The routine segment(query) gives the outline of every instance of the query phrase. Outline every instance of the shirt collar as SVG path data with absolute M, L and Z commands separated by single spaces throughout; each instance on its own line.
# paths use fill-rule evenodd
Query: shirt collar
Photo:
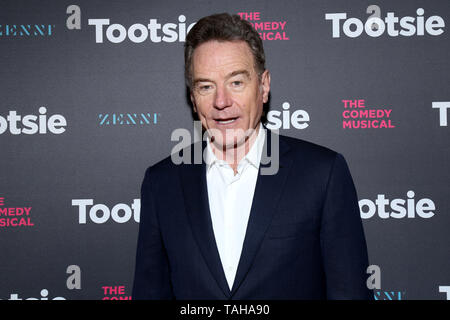
M 241 161 L 238 165 L 238 167 L 245 161 L 246 161 L 257 169 L 259 169 L 261 158 L 261 156 L 265 140 L 265 130 L 262 124 L 260 123 L 257 137 L 249 151 Z M 214 153 L 210 144 L 210 141 L 208 137 L 207 142 L 205 160 L 207 168 L 207 171 L 216 164 L 219 165 L 223 165 L 228 164 L 223 160 L 219 160 Z

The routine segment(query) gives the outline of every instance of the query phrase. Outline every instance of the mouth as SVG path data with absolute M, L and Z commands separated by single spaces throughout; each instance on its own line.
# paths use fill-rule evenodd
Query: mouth
M 220 125 L 226 125 L 234 123 L 239 117 L 232 117 L 234 118 L 219 119 L 215 119 L 215 122 Z

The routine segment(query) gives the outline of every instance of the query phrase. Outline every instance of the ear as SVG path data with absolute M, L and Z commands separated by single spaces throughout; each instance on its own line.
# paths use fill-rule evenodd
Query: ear
M 261 86 L 263 97 L 263 103 L 265 103 L 268 101 L 270 89 L 270 83 L 271 79 L 270 74 L 268 70 L 265 70 L 261 77 Z

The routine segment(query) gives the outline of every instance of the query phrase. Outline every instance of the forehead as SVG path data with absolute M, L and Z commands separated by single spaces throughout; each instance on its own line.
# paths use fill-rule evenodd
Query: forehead
M 248 45 L 245 41 L 220 41 L 214 40 L 203 43 L 194 50 L 192 62 L 193 73 L 194 77 L 207 74 L 216 73 L 227 73 L 232 72 L 236 69 L 244 69 L 250 72 L 254 70 L 254 62 L 252 53 Z

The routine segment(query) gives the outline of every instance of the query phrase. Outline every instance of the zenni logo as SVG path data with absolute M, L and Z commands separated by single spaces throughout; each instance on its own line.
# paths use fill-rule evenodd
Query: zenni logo
M 158 124 L 161 114 L 159 113 L 108 113 L 104 114 L 98 114 L 99 126 L 118 125 L 145 125 Z
M 0 25 L 0 37 L 48 37 L 54 34 L 55 25 L 45 24 L 6 24 L 4 25 Z

